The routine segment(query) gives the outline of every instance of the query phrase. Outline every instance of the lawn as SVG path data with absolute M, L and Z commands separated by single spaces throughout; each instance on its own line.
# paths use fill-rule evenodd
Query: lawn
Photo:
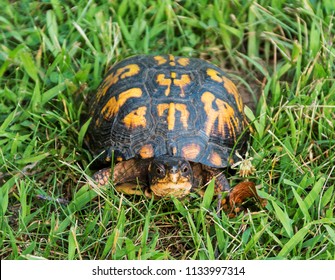
M 0 259 L 107 259 L 180 260 L 218 259 L 231 260 L 270 259 L 335 260 L 335 170 L 335 5 L 333 0 L 286 1 L 282 0 L 151 1 L 147 0 L 91 1 L 16 1 L 2 0 L 1 4 L 0 27 Z M 245 111 L 253 131 L 248 155 L 257 171 L 247 179 L 257 184 L 260 195 L 268 200 L 266 207 L 256 212 L 249 211 L 232 218 L 216 214 L 216 200 L 207 194 L 204 199 L 194 194 L 189 199 L 153 200 L 138 196 L 127 196 L 117 193 L 113 187 L 98 188 L 89 183 L 94 170 L 90 169 L 93 158 L 85 145 L 87 103 L 111 65 L 133 54 L 162 54 L 166 53 L 206 59 L 225 70 L 243 93 L 249 96 Z M 232 186 L 242 179 L 231 171 L 228 179 Z

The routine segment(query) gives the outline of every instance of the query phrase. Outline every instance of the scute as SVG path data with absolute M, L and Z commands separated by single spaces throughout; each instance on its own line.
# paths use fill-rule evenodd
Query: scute
M 190 161 L 198 162 L 213 167 L 225 167 L 238 158 L 234 155 L 236 150 L 242 154 L 248 137 L 246 120 L 243 110 L 243 104 L 235 85 L 225 75 L 221 69 L 203 60 L 169 55 L 159 55 L 153 56 L 141 55 L 125 59 L 111 68 L 102 82 L 93 98 L 89 109 L 92 120 L 88 129 L 88 140 L 90 148 L 95 155 L 103 153 L 99 160 L 103 163 L 107 161 L 114 151 L 115 158 L 125 160 L 136 157 L 143 158 L 155 157 L 166 154 L 183 157 Z

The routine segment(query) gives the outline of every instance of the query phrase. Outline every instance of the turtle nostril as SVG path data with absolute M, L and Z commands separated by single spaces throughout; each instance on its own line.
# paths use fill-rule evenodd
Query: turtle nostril
M 173 174 L 177 173 L 178 172 L 178 168 L 175 166 L 174 166 L 170 169 L 170 173 Z

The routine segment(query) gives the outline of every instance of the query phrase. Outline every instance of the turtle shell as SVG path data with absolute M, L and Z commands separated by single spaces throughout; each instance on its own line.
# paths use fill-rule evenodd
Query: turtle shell
M 170 155 L 182 157 L 192 162 L 198 162 L 211 167 L 223 168 L 237 161 L 235 150 L 243 155 L 248 137 L 247 124 L 243 109 L 243 103 L 235 85 L 220 68 L 201 59 L 164 55 L 151 56 L 147 55 L 137 55 L 124 60 L 118 63 L 110 69 L 92 99 L 89 110 L 92 119 L 88 129 L 87 138 L 91 151 L 103 162 L 110 161 L 112 154 L 117 161 L 127 160 L 133 158 L 152 158 L 162 155 Z

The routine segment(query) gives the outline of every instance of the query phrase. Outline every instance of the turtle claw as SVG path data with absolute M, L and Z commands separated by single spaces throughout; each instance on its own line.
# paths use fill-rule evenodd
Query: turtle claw
M 248 209 L 253 210 L 251 211 L 256 211 L 266 206 L 267 200 L 263 199 L 258 196 L 256 189 L 255 183 L 249 181 L 245 181 L 238 184 L 232 189 L 226 198 L 221 201 L 221 205 L 223 209 L 228 215 L 230 218 L 234 217 L 239 213 Z

